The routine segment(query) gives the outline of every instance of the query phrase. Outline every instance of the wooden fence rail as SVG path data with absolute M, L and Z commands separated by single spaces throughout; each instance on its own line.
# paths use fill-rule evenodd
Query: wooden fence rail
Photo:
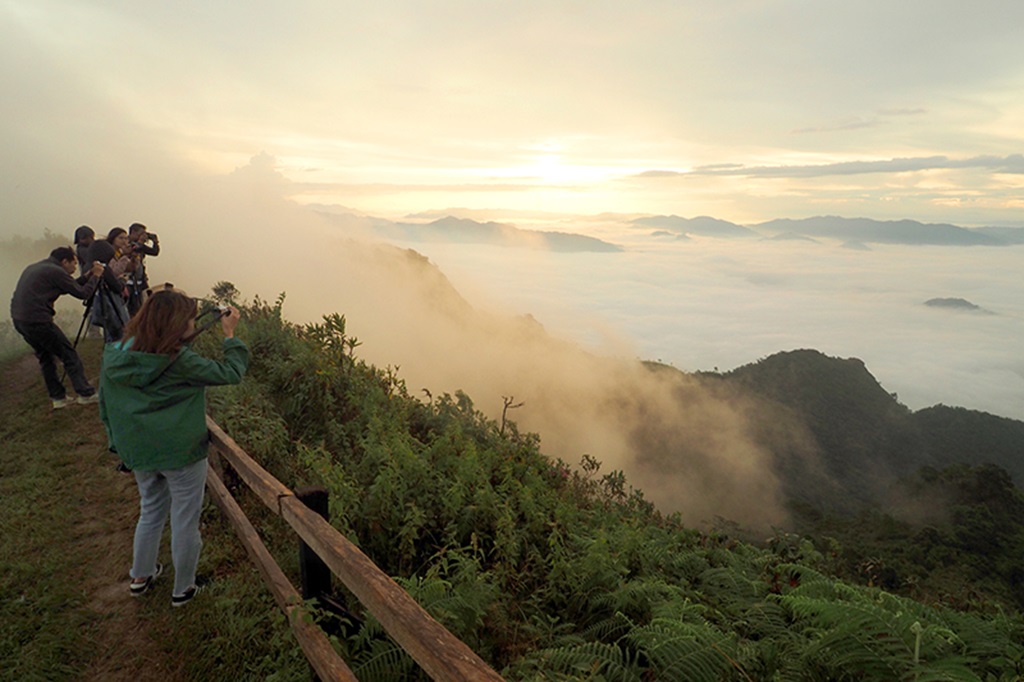
M 328 638 L 320 628 L 308 620 L 300 607 L 302 600 L 300 595 L 271 556 L 255 529 L 214 470 L 210 468 L 208 472 L 207 486 L 212 498 L 227 516 L 251 558 L 257 566 L 280 608 L 285 612 L 298 642 L 320 680 L 337 680 L 341 682 L 359 682 L 351 670 L 332 647 Z
M 445 682 L 498 681 L 503 679 L 469 648 L 429 615 L 423 608 L 352 543 L 320 516 L 295 497 L 291 491 L 262 468 L 210 418 L 206 417 L 214 448 L 235 470 L 266 506 L 283 518 L 316 553 L 403 649 L 415 660 L 432 679 Z M 261 569 L 272 587 L 283 579 L 291 593 L 281 585 L 282 596 L 274 596 L 286 611 L 299 596 L 284 576 L 268 575 L 273 569 Z M 215 475 L 208 482 L 212 497 L 220 501 L 222 485 Z M 341 672 L 330 672 L 333 677 L 323 675 L 311 659 L 311 662 L 324 679 L 354 679 L 347 667 Z M 262 550 L 247 549 L 251 554 L 267 551 L 247 520 L 246 536 L 254 536 Z M 308 645 L 313 649 L 320 646 L 311 639 Z

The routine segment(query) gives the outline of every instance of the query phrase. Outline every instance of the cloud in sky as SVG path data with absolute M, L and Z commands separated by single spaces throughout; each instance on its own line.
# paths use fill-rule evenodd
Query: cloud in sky
M 653 170 L 641 173 L 636 177 L 683 177 L 691 175 L 746 176 L 755 177 L 814 177 L 836 175 L 852 175 L 872 173 L 902 173 L 942 169 L 988 169 L 995 173 L 1024 174 L 1024 154 L 1014 154 L 1005 157 L 983 156 L 964 159 L 953 159 L 943 156 L 889 159 L 874 161 L 852 161 L 827 164 L 747 167 L 739 165 L 709 166 L 701 167 L 688 171 Z
M 222 174 L 264 151 L 274 156 L 304 202 L 358 193 L 356 209 L 392 214 L 448 206 L 707 214 L 744 222 L 825 212 L 840 213 L 851 204 L 863 215 L 976 224 L 1021 222 L 1011 196 L 1023 183 L 982 166 L 956 167 L 957 176 L 928 177 L 910 185 L 881 168 L 856 186 L 823 188 L 802 175 L 763 176 L 770 184 L 749 183 L 750 175 L 705 174 L 681 188 L 636 183 L 636 174 L 652 169 L 696 169 L 722 163 L 762 169 L 858 166 L 884 159 L 1009 157 L 1024 148 L 1024 54 L 1024 4 L 998 0 L 965 9 L 961 2 L 763 3 L 735 0 L 699 5 L 664 1 L 599 4 L 570 0 L 501 3 L 446 0 L 425 4 L 408 0 L 379 4 L 302 0 L 286 4 L 255 0 L 244 7 L 196 2 L 7 0 L 0 7 L 0 81 L 6 94 L 0 139 L 18 138 L 5 182 L 17 174 L 18 162 L 50 145 L 61 150 L 66 164 L 104 161 L 106 146 L 145 149 L 142 136 L 190 168 Z

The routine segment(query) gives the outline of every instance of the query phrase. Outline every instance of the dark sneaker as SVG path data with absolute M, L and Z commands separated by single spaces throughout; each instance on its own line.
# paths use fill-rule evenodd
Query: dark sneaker
M 155 571 L 153 575 L 140 582 L 131 581 L 129 585 L 131 596 L 136 597 L 143 595 L 152 588 L 157 578 L 162 574 L 163 568 L 162 564 L 157 562 Z
M 171 602 L 171 606 L 175 608 L 181 607 L 187 604 L 200 592 L 205 588 L 201 585 L 193 585 L 187 589 L 183 595 L 172 595 Z
M 128 474 L 132 473 L 132 469 L 130 468 L 122 461 L 116 466 L 116 471 L 120 473 Z
M 99 403 L 99 396 L 97 392 L 93 394 L 88 396 L 79 396 L 76 402 L 83 405 L 94 404 Z

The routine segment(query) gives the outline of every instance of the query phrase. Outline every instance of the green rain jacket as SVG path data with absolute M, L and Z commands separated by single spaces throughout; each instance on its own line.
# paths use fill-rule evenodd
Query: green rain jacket
M 247 369 L 249 354 L 247 346 L 238 338 L 225 338 L 223 342 L 224 361 L 208 359 L 184 347 L 174 359 L 168 355 L 131 351 L 131 340 L 109 343 L 104 349 L 99 391 L 100 399 L 100 416 L 106 428 L 110 443 L 127 466 L 134 470 L 151 471 L 178 469 L 207 456 L 209 437 L 206 421 L 205 387 L 239 383 Z

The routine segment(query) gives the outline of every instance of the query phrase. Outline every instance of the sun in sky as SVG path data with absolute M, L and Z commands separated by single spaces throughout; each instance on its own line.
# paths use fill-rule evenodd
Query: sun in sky
M 708 3 L 603 3 L 529 0 L 509 5 L 442 0 L 428 5 L 407 0 L 369 5 L 302 0 L 287 5 L 261 0 L 239 7 L 205 3 L 9 0 L 0 7 L 0 81 L 6 93 L 3 122 L 5 206 L 24 204 L 29 194 L 46 197 L 40 180 L 60 172 L 69 176 L 117 172 L 144 158 L 149 167 L 182 165 L 196 173 L 227 174 L 261 153 L 271 156 L 300 203 L 323 202 L 388 213 L 452 206 L 511 208 L 551 211 L 704 214 L 740 222 L 831 213 L 960 223 L 1018 225 L 1024 174 L 1024 65 L 1024 2 L 997 0 L 968 8 L 959 2 L 764 3 L 730 0 Z

